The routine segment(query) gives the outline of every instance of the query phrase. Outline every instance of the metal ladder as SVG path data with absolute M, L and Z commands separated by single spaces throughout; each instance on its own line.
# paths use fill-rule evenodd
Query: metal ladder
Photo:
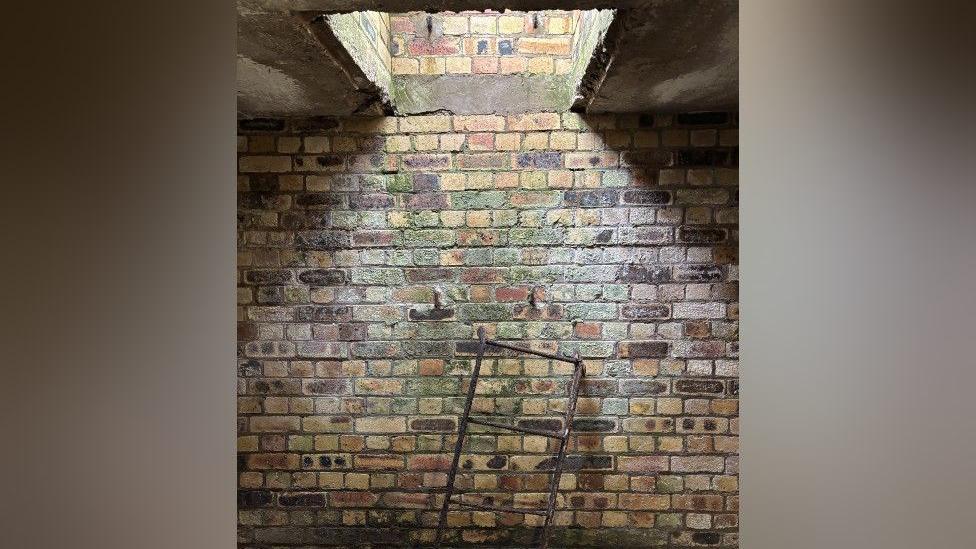
M 532 350 L 485 338 L 485 328 L 480 326 L 477 333 L 479 342 L 475 363 L 462 417 L 460 423 L 452 463 L 444 491 L 445 495 L 440 513 L 435 543 L 437 547 L 441 547 L 443 533 L 450 504 L 477 509 L 507 513 L 523 513 L 545 517 L 540 549 L 547 549 L 552 526 L 556 502 L 556 496 L 565 458 L 567 442 L 570 434 L 582 378 L 585 374 L 585 368 L 577 352 L 575 357 Z M 454 492 L 454 484 L 468 423 L 475 424 L 534 435 L 545 436 L 559 440 L 559 446 L 553 469 L 550 472 L 550 482 L 547 509 L 496 506 L 453 500 Z M 471 416 L 471 409 L 479 378 L 482 360 L 487 346 L 490 346 L 573 364 L 574 368 L 572 380 L 568 390 L 568 397 L 563 428 L 558 432 L 547 430 L 507 425 Z

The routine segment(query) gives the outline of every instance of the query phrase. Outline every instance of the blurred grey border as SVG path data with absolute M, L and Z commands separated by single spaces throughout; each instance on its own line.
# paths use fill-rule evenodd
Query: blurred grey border
M 741 105 L 741 417 L 741 546 L 748 549 L 976 547 L 972 504 L 976 489 L 976 430 L 973 426 L 976 353 L 973 318 L 976 313 L 976 187 L 974 176 L 973 3 L 956 2 L 743 0 L 740 11 Z
M 741 7 L 742 453 L 742 548 L 907 547 L 976 547 L 970 502 L 976 489 L 973 404 L 976 219 L 974 215 L 972 9 L 967 3 L 744 0 Z M 5 544 L 14 547 L 226 547 L 235 543 L 234 452 L 234 83 L 235 14 L 232 2 L 141 6 L 23 4 L 9 14 L 3 55 L 4 156 L 3 236 L 4 442 L 5 497 L 0 498 Z

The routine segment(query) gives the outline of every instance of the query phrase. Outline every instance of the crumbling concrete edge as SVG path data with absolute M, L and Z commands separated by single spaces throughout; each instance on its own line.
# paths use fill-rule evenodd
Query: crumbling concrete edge
M 588 33 L 580 41 L 580 48 L 577 52 L 576 56 L 580 74 L 574 81 L 578 83 L 575 90 L 575 95 L 570 110 L 574 112 L 586 112 L 603 83 L 615 56 L 624 33 L 628 10 L 600 10 L 597 14 L 597 20 L 592 22 Z M 589 60 L 585 64 L 581 60 Z
M 301 19 L 314 37 L 320 42 L 358 92 L 363 93 L 366 99 L 355 109 L 354 114 L 392 115 L 396 113 L 391 91 L 392 77 L 389 70 L 377 63 L 366 63 L 364 51 L 368 51 L 357 44 L 356 40 L 367 40 L 364 36 L 359 36 L 359 27 L 351 22 L 346 16 L 352 14 L 327 14 L 316 12 L 296 12 L 295 16 Z M 373 67 L 370 74 L 363 70 L 363 66 Z

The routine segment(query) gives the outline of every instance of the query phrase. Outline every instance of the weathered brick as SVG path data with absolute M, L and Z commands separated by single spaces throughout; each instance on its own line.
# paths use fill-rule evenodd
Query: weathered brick
M 666 456 L 622 456 L 618 458 L 618 468 L 621 472 L 642 473 L 653 473 L 667 471 L 669 470 L 669 458 Z
M 410 133 L 443 132 L 452 130 L 452 121 L 450 116 L 444 115 L 421 115 L 404 117 L 399 119 L 399 128 L 401 132 Z
M 459 154 L 457 157 L 458 168 L 464 170 L 479 170 L 502 169 L 507 169 L 511 168 L 511 159 L 507 153 L 474 153 L 472 154 Z
M 620 354 L 621 358 L 662 358 L 668 356 L 669 348 L 669 343 L 662 341 L 628 341 L 620 343 Z
M 599 190 L 577 191 L 567 191 L 564 196 L 565 204 L 568 206 L 590 208 L 602 208 L 614 206 L 617 204 L 619 198 L 617 190 L 611 189 L 597 189 Z
M 562 153 L 556 152 L 541 152 L 521 153 L 516 156 L 516 167 L 521 168 L 548 169 L 554 169 L 561 168 L 563 164 L 563 157 Z
M 565 154 L 565 167 L 572 170 L 603 168 L 615 168 L 618 164 L 618 154 L 614 152 L 593 152 L 589 153 L 579 152 L 571 152 Z
M 340 269 L 311 269 L 299 273 L 298 277 L 300 282 L 314 286 L 323 286 L 340 285 L 346 282 L 345 272 Z
M 641 189 L 625 190 L 622 195 L 623 204 L 644 205 L 665 205 L 671 203 L 671 193 L 667 191 Z
M 451 169 L 452 160 L 450 154 L 408 154 L 402 156 L 401 161 L 403 169 L 407 171 L 444 170 Z
M 545 130 L 559 129 L 560 125 L 560 115 L 557 113 L 533 113 L 529 114 L 524 114 L 510 115 L 506 117 L 507 130 L 512 131 L 522 131 Z
M 622 317 L 634 320 L 652 320 L 665 319 L 670 316 L 670 310 L 667 305 L 647 304 L 640 305 L 626 305 L 621 308 L 621 313 Z

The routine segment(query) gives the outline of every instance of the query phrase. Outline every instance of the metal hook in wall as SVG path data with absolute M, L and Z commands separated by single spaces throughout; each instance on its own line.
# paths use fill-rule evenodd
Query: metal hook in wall
M 433 19 L 432 15 L 428 15 L 426 19 L 426 24 L 427 32 L 429 36 L 432 35 L 433 27 Z
M 532 17 L 533 29 L 534 30 L 538 30 L 540 23 L 539 15 L 535 12 Z

